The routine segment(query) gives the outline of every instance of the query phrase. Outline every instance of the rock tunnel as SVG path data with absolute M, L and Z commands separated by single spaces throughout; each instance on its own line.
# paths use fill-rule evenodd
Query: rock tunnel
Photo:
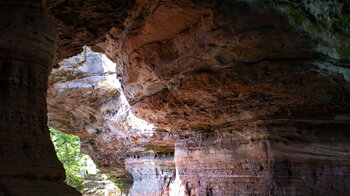
M 65 175 L 63 167 L 58 160 L 49 137 L 48 122 L 58 129 L 80 136 L 82 143 L 82 151 L 90 155 L 101 171 L 115 175 L 125 183 L 124 194 L 132 195 L 350 195 L 350 2 L 343 0 L 176 0 L 10 0 L 0 0 L 0 196 L 24 195 L 33 196 L 68 196 L 81 194 L 64 183 Z M 114 71 L 86 73 L 69 71 L 58 72 L 61 61 L 81 53 L 84 45 L 115 63 Z M 120 89 L 111 89 L 109 83 L 104 82 L 106 78 L 120 82 Z M 143 127 L 132 126 L 128 120 L 138 119 Z M 120 115 L 121 110 L 126 111 L 126 115 Z

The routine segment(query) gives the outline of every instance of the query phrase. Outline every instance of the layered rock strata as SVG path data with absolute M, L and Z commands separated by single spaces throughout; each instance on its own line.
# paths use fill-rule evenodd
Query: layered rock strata
M 140 139 L 134 143 L 122 138 L 133 138 L 133 129 L 110 128 L 124 125 L 107 125 L 114 115 L 94 109 L 90 114 L 82 117 L 90 108 L 80 110 L 73 115 L 75 120 L 67 122 L 68 130 L 79 130 L 68 126 L 78 121 L 85 133 L 78 133 L 83 139 L 88 127 L 104 127 L 102 133 L 120 134 L 125 133 L 125 137 L 117 136 L 118 143 L 105 142 L 90 134 L 90 148 L 104 156 L 103 162 L 109 159 L 111 168 L 127 167 L 134 177 L 134 186 L 129 194 L 216 195 L 349 195 L 350 154 L 349 150 L 350 99 L 349 40 L 349 4 L 344 1 L 232 1 L 153 1 L 139 0 L 134 3 L 121 27 L 113 24 L 104 40 L 94 45 L 94 50 L 104 52 L 117 66 L 116 78 L 120 79 L 127 100 L 134 115 L 158 127 L 152 131 L 152 135 L 157 135 L 157 140 L 146 134 L 139 136 L 149 142 L 159 140 L 167 144 L 152 143 L 152 149 L 169 144 L 168 133 L 174 135 L 175 155 L 174 160 L 175 174 L 171 175 L 171 169 L 164 173 L 166 180 L 160 180 L 158 170 L 165 160 L 160 164 L 157 158 L 146 153 L 138 156 L 134 152 L 146 152 L 145 143 Z M 93 90 L 81 90 L 74 99 L 80 98 L 79 104 L 86 105 L 90 96 L 96 97 Z M 89 103 L 99 103 L 92 108 L 101 108 L 105 96 L 118 98 L 115 93 L 104 95 Z M 112 103 L 107 105 L 118 114 L 120 103 Z M 64 47 L 58 47 L 58 53 L 62 58 L 73 54 L 64 54 Z M 56 108 L 57 114 L 66 103 L 72 102 L 75 109 L 79 105 L 71 100 Z M 118 148 L 113 155 L 105 156 L 110 147 Z M 73 15 L 84 11 L 78 8 L 69 12 Z M 88 43 L 97 43 L 96 39 L 84 37 Z M 149 190 L 147 185 L 153 183 L 159 188 Z M 69 94 L 73 95 L 82 88 L 72 89 Z M 94 117 L 99 122 L 108 123 L 100 125 L 94 124 Z M 67 34 L 60 33 L 61 39 L 68 39 Z M 124 168 L 113 173 L 128 173 Z M 72 42 L 72 47 L 80 46 L 80 42 Z M 63 93 L 64 101 L 71 95 Z M 73 109 L 67 109 L 66 114 L 72 113 Z M 134 144 L 143 148 L 135 150 Z M 120 118 L 112 123 L 119 124 Z M 98 120 L 109 115 L 104 121 Z M 55 19 L 55 12 L 50 15 Z
M 46 101 L 45 97 L 47 88 L 47 78 L 49 74 L 54 54 L 56 36 L 54 27 L 48 19 L 39 0 L 35 1 L 0 1 L 0 115 L 0 195 L 12 196 L 13 195 L 34 195 L 38 196 L 57 195 L 80 195 L 74 189 L 63 183 L 65 177 L 65 173 L 62 165 L 57 159 L 53 145 L 50 140 L 49 132 L 47 126 L 47 118 Z
M 135 115 L 163 129 L 176 133 L 175 146 L 176 183 L 181 194 L 190 195 L 290 195 L 349 194 L 349 159 L 348 142 L 350 103 L 348 57 L 334 54 L 322 48 L 312 34 L 302 27 L 298 28 L 294 17 L 269 9 L 239 2 L 218 4 L 213 9 L 210 4 L 182 4 L 178 2 L 160 2 L 143 5 L 148 11 L 140 12 L 142 21 L 140 26 L 131 26 L 124 34 L 112 30 L 103 46 L 107 55 L 115 61 L 122 76 L 125 94 L 131 104 L 131 108 Z M 134 23 L 138 21 L 136 16 Z
M 152 152 L 142 155 L 144 156 L 136 156 L 127 158 L 125 162 L 125 167 L 133 176 L 134 181 L 132 187 L 129 191 L 130 195 L 170 195 L 170 185 L 174 182 L 176 175 L 175 171 L 174 156 L 173 152 L 167 152 L 169 153 L 161 152 Z
M 167 186 L 170 176 L 167 181 L 163 179 L 162 174 L 155 174 L 155 170 L 164 171 L 173 174 L 175 169 L 174 164 L 174 141 L 172 137 L 168 132 L 157 130 L 155 126 L 135 117 L 130 111 L 130 107 L 124 96 L 115 71 L 116 65 L 108 59 L 105 55 L 93 52 L 88 47 L 87 50 L 79 55 L 63 61 L 60 64 L 61 68 L 53 70 L 50 76 L 50 87 L 48 91 L 48 108 L 49 124 L 55 128 L 64 132 L 79 136 L 81 141 L 81 151 L 90 155 L 100 170 L 109 174 L 117 178 L 116 182 L 120 187 L 124 193 L 129 193 L 129 189 L 132 188 L 130 193 L 136 192 L 142 195 L 147 195 L 151 192 L 162 192 Z M 146 184 L 139 187 L 145 181 L 153 182 L 155 185 Z M 151 156 L 154 157 L 148 161 L 141 161 Z M 161 158 L 164 154 L 173 158 Z M 165 182 L 159 184 L 158 180 L 164 180 Z

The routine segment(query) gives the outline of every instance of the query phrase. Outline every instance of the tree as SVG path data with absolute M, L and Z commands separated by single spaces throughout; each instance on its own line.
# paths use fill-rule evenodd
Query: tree
M 80 152 L 80 141 L 78 136 L 66 134 L 54 129 L 49 126 L 51 138 L 55 147 L 56 152 L 59 159 L 63 164 L 66 172 L 66 183 L 80 191 L 84 189 L 83 180 L 84 182 L 84 177 L 83 173 L 87 167 L 85 155 L 86 155 Z

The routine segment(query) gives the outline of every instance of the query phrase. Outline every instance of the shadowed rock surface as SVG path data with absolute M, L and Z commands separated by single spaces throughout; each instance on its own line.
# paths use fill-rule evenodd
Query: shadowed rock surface
M 41 5 L 41 1 L 0 1 L 0 115 L 0 195 L 6 196 L 21 195 L 34 195 L 38 196 L 57 195 L 66 195 L 68 196 L 79 195 L 74 189 L 63 183 L 65 177 L 65 173 L 62 165 L 57 159 L 53 145 L 50 140 L 49 132 L 47 126 L 47 118 L 46 101 L 45 97 L 47 88 L 47 78 L 51 69 L 51 64 L 54 56 L 55 42 L 55 32 L 54 27 L 49 21 Z
M 92 45 L 99 41 L 104 41 L 104 36 L 112 27 L 119 28 L 124 28 L 123 24 L 132 9 L 135 2 L 134 0 L 112 0 L 114 1 L 104 0 L 73 1 L 69 0 L 44 0 L 43 3 L 53 23 L 55 24 L 58 36 L 58 44 L 59 52 L 56 52 L 55 64 L 68 57 L 74 56 L 82 51 L 82 45 Z

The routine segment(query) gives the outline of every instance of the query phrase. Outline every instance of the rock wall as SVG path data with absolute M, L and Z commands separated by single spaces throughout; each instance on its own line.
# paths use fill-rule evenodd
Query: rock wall
M 350 154 L 349 149 L 350 100 L 349 39 L 349 5 L 346 1 L 282 0 L 260 1 L 256 0 L 218 1 L 171 0 L 157 1 L 148 0 L 101 2 L 103 9 L 94 1 L 49 1 L 45 1 L 47 10 L 58 30 L 59 40 L 56 61 L 77 54 L 83 44 L 91 45 L 94 51 L 104 52 L 116 65 L 117 73 L 91 72 L 84 69 L 63 71 L 63 81 L 56 80 L 49 91 L 50 120 L 56 128 L 79 135 L 84 143 L 83 150 L 92 156 L 102 170 L 118 175 L 129 189 L 133 180 L 135 186 L 130 189 L 130 195 L 155 194 L 196 195 L 349 195 Z M 134 127 L 127 120 L 135 116 L 156 126 L 146 130 Z M 116 79 L 121 81 L 125 97 L 114 86 Z M 167 157 L 154 157 L 153 152 Z M 122 106 L 127 100 L 131 106 Z M 151 190 L 149 184 L 155 184 Z
M 321 123 L 299 120 L 294 121 L 288 120 L 282 120 L 278 122 L 262 122 L 252 123 L 241 130 L 220 131 L 215 134 L 190 134 L 185 138 L 176 138 L 175 153 L 175 162 L 178 175 L 175 190 L 182 187 L 186 195 L 305 195 L 349 195 L 349 169 L 347 152 L 347 124 L 325 122 Z M 335 132 L 329 133 L 329 129 Z M 343 138 L 338 137 L 343 134 Z
M 175 179 L 175 172 L 174 155 L 172 152 L 166 153 L 152 152 L 141 156 L 130 157 L 125 160 L 125 166 L 128 171 L 133 175 L 134 182 L 132 187 L 129 191 L 130 195 L 170 195 L 170 184 L 172 184 Z
M 39 0 L 27 1 L 0 1 L 0 115 L 0 195 L 8 196 L 19 195 L 34 195 L 38 196 L 57 195 L 80 195 L 77 191 L 63 183 L 65 177 L 65 173 L 62 165 L 57 159 L 53 145 L 50 140 L 49 132 L 47 126 L 47 118 L 46 101 L 45 97 L 47 88 L 47 78 L 51 69 L 51 65 L 54 55 L 56 36 L 54 27 L 48 19 Z
M 349 195 L 349 157 L 348 144 L 350 139 L 348 135 L 350 118 L 349 69 L 349 57 L 335 49 L 341 46 L 344 50 L 350 43 L 341 38 L 349 36 L 349 31 L 342 28 L 344 24 L 325 16 L 327 20 L 334 21 L 332 26 L 322 25 L 322 14 L 327 10 L 329 15 L 336 14 L 346 20 L 350 18 L 345 14 L 340 16 L 348 6 L 346 3 L 324 2 L 309 2 L 300 1 L 279 3 L 273 1 L 245 3 L 244 1 L 218 1 L 214 3 L 189 1 L 142 1 L 138 5 L 129 25 L 122 33 L 117 29 L 112 29 L 107 36 L 107 41 L 98 45 L 117 65 L 118 71 L 121 75 L 125 94 L 135 115 L 163 129 L 175 134 L 175 153 L 176 179 L 172 188 L 175 194 L 194 195 Z M 318 23 L 322 27 L 315 32 L 315 27 Z

